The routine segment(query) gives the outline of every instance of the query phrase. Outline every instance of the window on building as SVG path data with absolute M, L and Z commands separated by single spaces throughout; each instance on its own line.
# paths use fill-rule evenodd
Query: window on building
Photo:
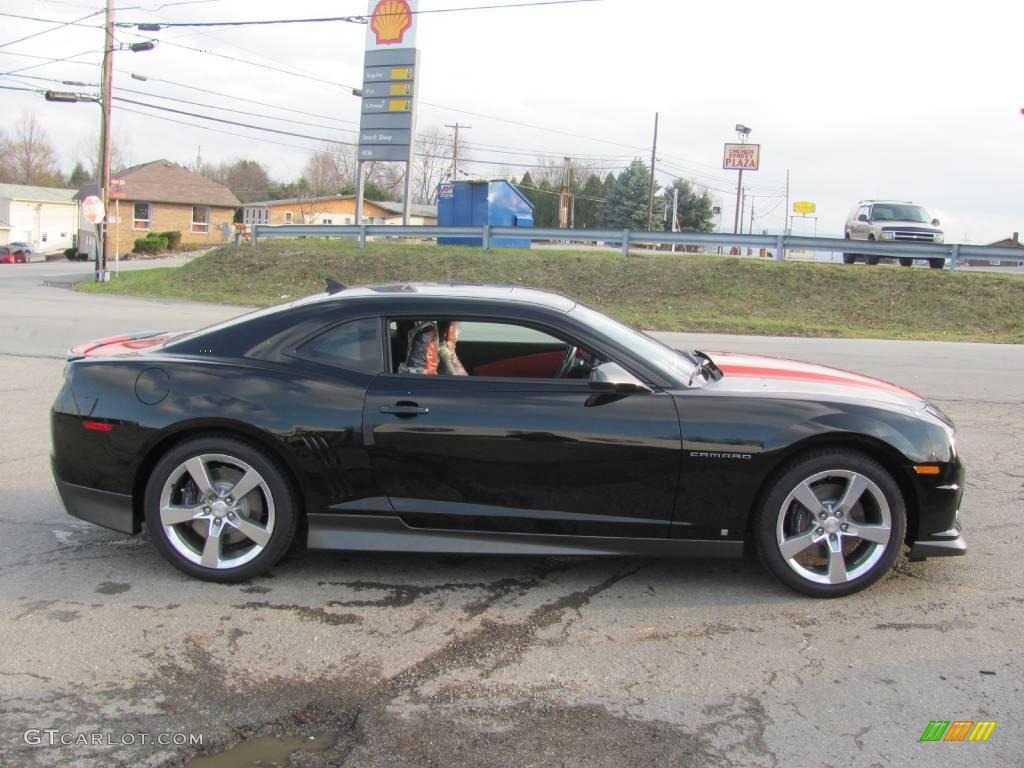
M 195 233 L 205 233 L 209 232 L 210 218 L 210 208 L 207 206 L 193 206 L 192 211 L 192 220 L 191 231 Z
M 286 211 L 284 214 L 284 224 L 293 224 L 293 213 L 290 211 Z
M 346 217 L 345 220 L 345 224 L 347 225 L 351 225 L 353 220 L 352 217 Z
M 135 203 L 133 214 L 133 229 L 138 230 L 150 230 L 152 226 L 152 206 L 148 203 Z
M 334 222 L 333 221 L 332 219 L 323 219 L 322 222 L 323 224 L 330 225 Z

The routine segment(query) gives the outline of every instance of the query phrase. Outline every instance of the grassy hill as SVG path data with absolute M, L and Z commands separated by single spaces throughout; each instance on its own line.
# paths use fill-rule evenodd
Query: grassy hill
M 504 249 L 491 251 L 429 244 L 370 243 L 364 252 L 349 240 L 269 240 L 257 246 L 219 248 L 180 268 L 124 272 L 109 284 L 82 283 L 77 289 L 94 292 L 245 304 L 266 305 L 321 291 L 327 275 L 351 285 L 401 281 L 456 282 L 517 284 L 563 292 L 633 325 L 647 329 L 776 335 L 958 340 L 1024 343 L 1024 277 L 998 274 L 806 263 L 777 264 L 766 260 L 660 253 L 622 257 L 619 253 Z

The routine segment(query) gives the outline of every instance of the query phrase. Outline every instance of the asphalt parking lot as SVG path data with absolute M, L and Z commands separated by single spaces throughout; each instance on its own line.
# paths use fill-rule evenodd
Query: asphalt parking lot
M 1024 747 L 1024 604 L 1021 517 L 1024 512 L 1024 471 L 1017 463 L 1024 418 L 1024 346 L 672 335 L 690 346 L 792 356 L 844 367 L 899 382 L 932 398 L 956 420 L 970 475 L 962 515 L 970 550 L 966 558 L 899 563 L 893 574 L 865 593 L 828 603 L 795 595 L 750 562 L 393 556 L 311 553 L 285 560 L 270 576 L 232 587 L 191 581 L 165 563 L 147 542 L 81 523 L 63 513 L 49 480 L 48 409 L 60 383 L 63 350 L 75 342 L 120 331 L 201 325 L 238 313 L 237 308 L 85 295 L 39 284 L 69 265 L 28 265 L 15 279 L 0 273 L 0 386 L 6 426 L 0 456 L 0 766 L 175 766 L 187 764 L 195 748 L 142 744 L 143 738 L 202 735 L 204 753 L 259 736 L 284 736 L 309 749 L 292 755 L 294 766 L 935 766 L 1021 766 Z M 988 743 L 919 743 L 931 720 L 996 720 Z M 101 744 L 48 745 L 46 728 L 75 741 L 99 733 Z M 258 742 L 253 746 L 268 761 L 274 743 Z

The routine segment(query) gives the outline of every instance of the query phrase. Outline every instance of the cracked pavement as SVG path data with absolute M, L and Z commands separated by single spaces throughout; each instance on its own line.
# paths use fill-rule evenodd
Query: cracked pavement
M 827 603 L 802 597 L 778 585 L 756 562 L 416 556 L 312 552 L 288 557 L 269 577 L 229 586 L 191 581 L 164 562 L 144 537 L 131 538 L 78 521 L 64 514 L 49 481 L 47 411 L 61 379 L 60 352 L 74 342 L 120 330 L 207 323 L 239 312 L 231 308 L 80 295 L 25 279 L 0 282 L 0 318 L 9 330 L 0 341 L 0 394 L 4 395 L 7 437 L 0 446 L 0 731 L 0 765 L 26 767 L 183 766 L 197 750 L 149 745 L 33 746 L 22 738 L 28 728 L 110 734 L 202 733 L 204 755 L 256 736 L 318 737 L 319 750 L 293 753 L 293 766 L 616 766 L 638 764 L 685 766 L 987 766 L 1019 764 L 1024 745 L 1021 658 L 1024 605 L 1019 517 L 1024 513 L 1024 471 L 1015 463 L 1024 419 L 1024 348 L 1017 346 L 673 335 L 692 346 L 793 356 L 861 371 L 904 384 L 932 398 L 956 420 L 970 475 L 962 516 L 971 550 L 966 558 L 899 563 L 891 575 L 865 593 Z M 988 743 L 918 743 L 928 721 L 997 719 Z

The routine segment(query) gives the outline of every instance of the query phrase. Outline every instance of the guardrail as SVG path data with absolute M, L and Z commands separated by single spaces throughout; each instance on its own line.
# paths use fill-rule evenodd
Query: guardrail
M 532 241 L 615 244 L 626 257 L 633 245 L 660 245 L 730 247 L 773 250 L 775 261 L 783 262 L 787 251 L 808 251 L 858 254 L 894 258 L 934 259 L 943 258 L 954 271 L 960 262 L 970 259 L 1024 261 L 1024 249 L 1002 247 L 908 242 L 852 241 L 846 239 L 787 235 L 740 235 L 721 233 L 682 232 L 678 233 L 631 230 L 603 230 L 478 226 L 329 225 L 313 224 L 272 225 L 257 224 L 252 227 L 252 242 L 275 237 L 355 238 L 364 249 L 369 238 L 395 238 L 429 240 L 441 237 L 480 239 L 485 250 L 490 250 L 494 238 L 518 238 Z

